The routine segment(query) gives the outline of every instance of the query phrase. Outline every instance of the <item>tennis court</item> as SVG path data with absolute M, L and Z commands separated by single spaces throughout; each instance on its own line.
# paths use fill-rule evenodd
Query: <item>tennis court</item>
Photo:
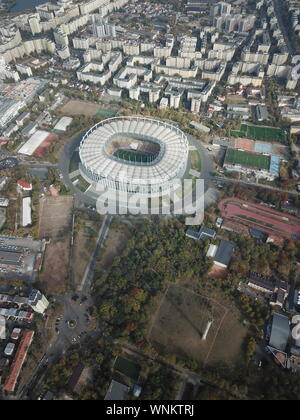
M 115 363 L 114 369 L 134 381 L 137 381 L 139 377 L 140 370 L 140 366 L 132 361 L 122 357 L 118 357 Z
M 225 158 L 225 164 L 228 163 L 252 168 L 259 169 L 269 170 L 270 166 L 270 156 L 267 156 L 250 152 L 246 152 L 234 149 L 228 149 Z

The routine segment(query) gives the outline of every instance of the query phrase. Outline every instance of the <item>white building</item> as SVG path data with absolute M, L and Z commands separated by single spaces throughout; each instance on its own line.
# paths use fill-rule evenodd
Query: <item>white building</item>
M 95 37 L 102 38 L 108 37 L 115 38 L 116 36 L 116 26 L 113 24 L 109 24 L 108 19 L 103 18 L 102 16 L 98 14 L 94 14 L 93 16 L 92 14 L 92 20 L 93 34 Z
M 163 97 L 160 102 L 160 109 L 167 109 L 169 105 L 169 99 L 167 97 Z
M 26 227 L 32 224 L 31 205 L 31 197 L 24 197 L 22 201 L 22 223 L 21 223 L 23 227 Z
M 28 299 L 28 303 L 35 312 L 39 313 L 44 314 L 47 309 L 49 305 L 49 303 L 45 296 L 38 290 L 34 289 L 31 293 Z
M 2 128 L 6 127 L 11 120 L 15 118 L 18 114 L 20 109 L 24 106 L 23 102 L 8 98 L 1 98 L 0 101 L 0 128 Z
M 7 356 L 12 356 L 13 353 L 15 348 L 15 344 L 13 343 L 8 343 L 5 348 L 4 353 Z
M 49 133 L 45 131 L 41 130 L 37 130 L 32 135 L 26 143 L 19 149 L 18 153 L 30 156 L 32 156 L 36 150 L 46 139 L 49 135 Z

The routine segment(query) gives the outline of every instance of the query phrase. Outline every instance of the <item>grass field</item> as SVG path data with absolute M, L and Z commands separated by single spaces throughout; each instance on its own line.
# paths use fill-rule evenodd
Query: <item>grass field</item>
M 239 130 L 233 130 L 230 134 L 235 137 L 247 137 L 251 138 L 255 140 L 265 140 L 278 142 L 285 143 L 286 141 L 286 135 L 284 131 L 280 128 L 273 127 L 259 126 L 250 125 L 246 124 L 242 124 Z
M 149 339 L 153 346 L 162 354 L 175 354 L 182 358 L 190 358 L 196 361 L 201 365 L 213 365 L 220 362 L 231 364 L 238 360 L 241 355 L 241 349 L 246 333 L 245 328 L 241 325 L 237 309 L 222 296 L 212 298 L 205 296 L 175 285 L 171 285 L 161 303 L 154 316 L 153 322 L 149 332 Z M 201 340 L 208 322 L 211 318 L 214 321 L 205 341 Z M 231 331 L 235 331 L 234 335 Z
M 100 110 L 96 113 L 97 118 L 98 117 L 102 117 L 109 118 L 115 117 L 117 115 L 117 111 L 114 110 L 102 109 Z
M 78 151 L 75 151 L 72 156 L 71 160 L 70 161 L 69 172 L 71 173 L 77 170 L 78 170 L 80 160 L 79 153 Z
M 145 163 L 150 162 L 153 160 L 153 156 L 151 154 L 147 153 L 142 153 L 137 151 L 133 151 L 118 149 L 114 154 L 114 156 L 120 159 L 130 162 Z
M 61 109 L 61 113 L 68 116 L 84 115 L 90 117 L 95 117 L 93 116 L 108 118 L 116 116 L 117 112 L 116 110 L 103 108 L 103 105 L 94 103 L 88 101 L 78 100 L 72 99 L 64 105 Z
M 269 170 L 270 166 L 270 157 L 264 155 L 251 153 L 233 149 L 227 149 L 225 159 L 225 163 L 238 164 L 242 166 L 250 167 L 252 168 Z
M 191 169 L 201 172 L 201 158 L 198 152 L 199 151 L 190 151 L 191 165 Z

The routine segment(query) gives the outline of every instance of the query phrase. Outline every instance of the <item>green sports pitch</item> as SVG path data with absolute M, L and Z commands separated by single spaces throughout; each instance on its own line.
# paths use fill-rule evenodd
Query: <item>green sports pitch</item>
M 261 126 L 256 126 L 248 124 L 242 124 L 239 131 L 234 130 L 230 132 L 231 135 L 235 137 L 246 137 L 251 138 L 255 140 L 264 140 L 278 142 L 282 143 L 286 143 L 287 138 L 286 137 L 286 133 L 281 128 Z
M 228 149 L 225 158 L 225 164 L 228 163 L 233 164 L 240 165 L 244 167 L 252 167 L 250 168 L 269 170 L 270 166 L 270 162 L 271 160 L 270 156 L 267 156 L 259 154 L 232 149 Z
M 117 158 L 127 162 L 139 164 L 148 163 L 152 162 L 155 158 L 154 154 L 140 152 L 136 151 L 127 150 L 123 149 L 118 149 L 120 150 L 115 151 L 113 155 Z

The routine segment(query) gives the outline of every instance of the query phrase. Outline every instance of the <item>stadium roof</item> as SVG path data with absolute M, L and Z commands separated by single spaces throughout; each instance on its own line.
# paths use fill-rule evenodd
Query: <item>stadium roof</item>
M 94 174 L 99 174 L 101 177 L 109 179 L 116 179 L 123 183 L 127 182 L 132 183 L 136 182 L 140 185 L 149 185 L 149 183 L 158 183 L 172 180 L 178 176 L 178 168 L 184 163 L 185 165 L 188 157 L 188 143 L 187 138 L 183 132 L 171 124 L 162 121 L 141 117 L 124 117 L 122 118 L 113 118 L 106 120 L 89 130 L 86 134 L 81 143 L 79 151 L 82 165 Z M 105 148 L 108 143 L 115 135 L 133 136 L 142 140 L 156 142 L 162 146 L 160 155 L 160 159 L 155 160 L 153 163 L 146 165 L 136 165 L 119 161 L 112 156 L 108 154 Z
M 277 350 L 284 351 L 286 350 L 291 331 L 290 330 L 290 323 L 288 318 L 287 317 L 280 314 L 274 313 L 272 321 L 271 334 L 270 338 L 269 345 L 277 349 Z

